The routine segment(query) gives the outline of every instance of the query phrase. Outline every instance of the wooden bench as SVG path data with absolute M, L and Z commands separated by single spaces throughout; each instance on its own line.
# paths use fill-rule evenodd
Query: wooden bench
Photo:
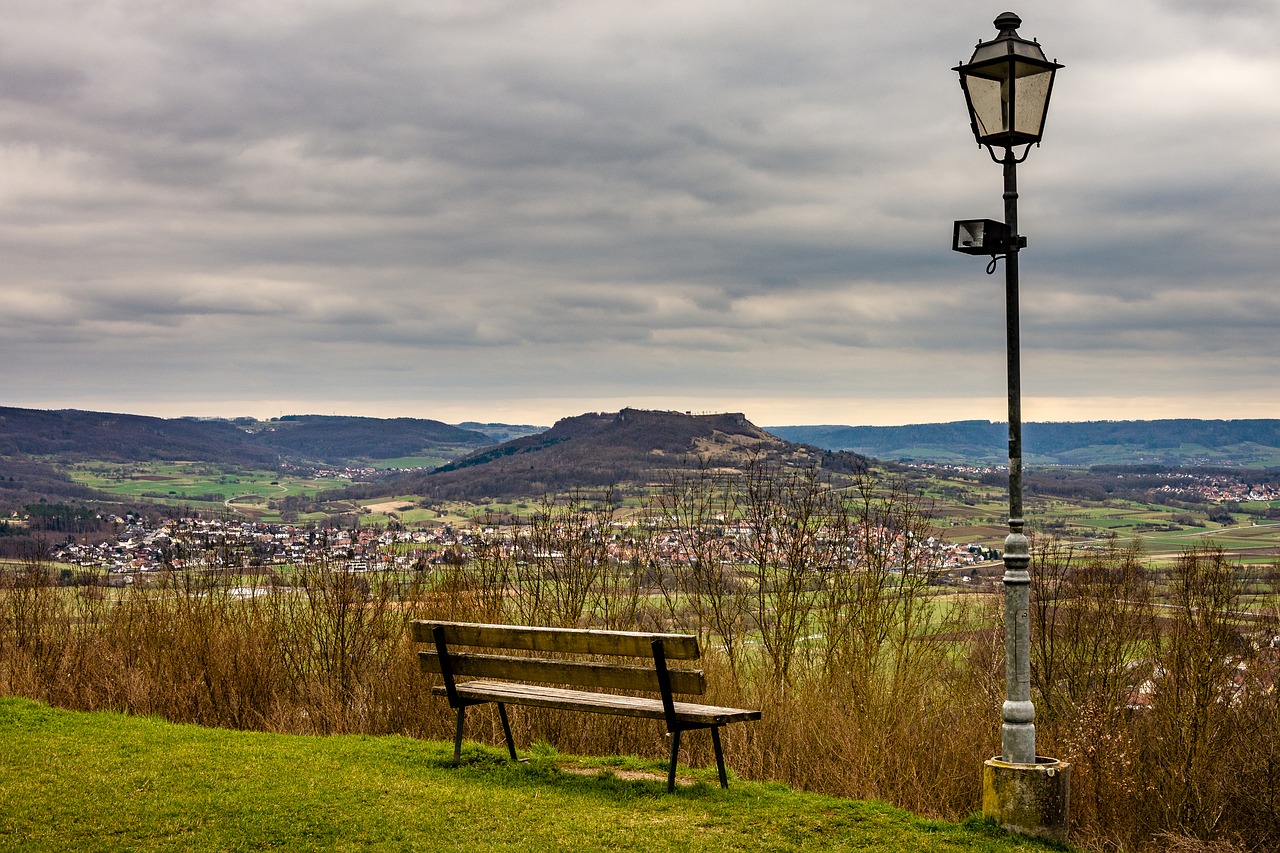
M 676 702 L 672 694 L 702 695 L 706 690 L 703 671 L 667 668 L 667 660 L 696 660 L 701 657 L 696 636 L 687 635 L 427 621 L 411 622 L 414 641 L 432 644 L 432 648 L 418 652 L 421 670 L 441 675 L 444 684 L 432 689 L 457 710 L 454 763 L 459 762 L 466 707 L 496 702 L 511 759 L 517 759 L 505 705 L 520 705 L 664 720 L 672 740 L 667 791 L 674 792 L 677 757 L 682 731 L 710 729 L 722 788 L 728 785 L 718 728 L 726 724 L 761 719 L 760 711 Z M 581 656 L 644 659 L 644 664 L 583 661 Z M 542 657 L 488 654 L 485 650 L 509 650 L 544 653 Z M 621 691 L 628 693 L 589 692 L 547 684 Z M 656 693 L 658 697 L 627 695 L 635 692 Z M 474 677 L 481 680 L 459 681 L 457 677 Z

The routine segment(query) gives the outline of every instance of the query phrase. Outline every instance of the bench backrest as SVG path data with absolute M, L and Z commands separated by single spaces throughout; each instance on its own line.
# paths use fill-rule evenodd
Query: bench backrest
M 411 624 L 414 641 L 433 644 L 435 648 L 418 652 L 420 668 L 425 672 L 446 674 L 440 654 L 447 655 L 448 675 L 553 683 L 585 687 L 702 695 L 705 691 L 705 678 L 700 670 L 666 669 L 666 659 L 695 660 L 701 656 L 695 635 L 536 627 L 414 620 Z M 585 655 L 648 659 L 645 665 L 574 660 L 563 657 L 525 657 L 456 650 L 458 646 L 473 648 L 542 652 L 554 655 Z M 664 690 L 663 679 L 670 685 Z

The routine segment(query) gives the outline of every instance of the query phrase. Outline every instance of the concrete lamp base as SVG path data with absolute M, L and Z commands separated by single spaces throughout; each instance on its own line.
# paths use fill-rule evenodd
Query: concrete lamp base
M 995 819 L 1001 826 L 1012 832 L 1059 842 L 1066 842 L 1069 826 L 1069 797 L 1070 765 L 1056 759 L 1037 756 L 1035 764 L 1018 764 L 1005 762 L 999 756 L 984 762 L 982 807 L 984 816 Z

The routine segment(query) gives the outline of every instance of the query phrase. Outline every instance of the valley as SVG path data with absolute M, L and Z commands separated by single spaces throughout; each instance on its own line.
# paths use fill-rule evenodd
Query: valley
M 0 550 L 24 532 L 55 540 L 108 538 L 114 529 L 109 518 L 200 516 L 274 525 L 433 531 L 446 526 L 527 523 L 546 496 L 610 488 L 621 520 L 641 512 L 667 482 L 699 470 L 735 476 L 752 464 L 765 463 L 793 471 L 815 466 L 836 480 L 863 469 L 902 480 L 923 502 L 938 540 L 998 552 L 1005 536 L 1006 488 L 1001 466 L 947 462 L 892 462 L 783 441 L 737 414 L 701 416 L 636 410 L 568 417 L 549 429 L 472 424 L 512 438 L 496 445 L 481 434 L 428 421 L 308 417 L 213 425 L 218 441 L 197 437 L 205 422 L 134 423 L 131 416 L 60 415 L 9 410 L 4 422 L 11 453 L 0 460 L 0 516 L 6 517 Z M 1275 469 L 1202 468 L 1150 465 L 1034 466 L 1028 470 L 1026 512 L 1031 533 L 1089 548 L 1132 545 L 1157 561 L 1171 560 L 1188 547 L 1214 545 L 1241 564 L 1270 565 L 1280 560 L 1280 477 Z M 71 506 L 94 517 L 71 530 L 29 519 L 28 506 Z M 23 455 L 18 448 L 50 450 L 54 442 L 39 433 L 56 422 L 63 452 Z M 268 444 L 293 450 L 265 466 L 260 451 Z M 156 458 L 190 453 L 197 444 L 212 452 L 203 460 Z M 95 445 L 78 440 L 68 424 L 97 436 Z M 113 430 L 126 429 L 129 442 L 101 440 Z M 234 451 L 234 441 L 252 440 L 249 452 Z M 1239 437 L 1218 425 L 1225 441 Z M 28 433 L 16 427 L 26 417 Z

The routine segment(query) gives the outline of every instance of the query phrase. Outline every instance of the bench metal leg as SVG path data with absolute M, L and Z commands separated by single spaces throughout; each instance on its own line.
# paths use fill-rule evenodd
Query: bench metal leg
M 675 789 L 675 781 L 681 730 L 677 728 L 671 733 L 672 741 L 668 778 L 668 793 L 673 793 Z
M 721 787 L 724 789 L 728 789 L 727 776 L 722 751 L 718 726 L 711 726 L 711 732 Z
M 466 705 L 460 705 L 457 710 L 457 717 L 453 763 L 455 766 L 459 764 L 460 760 L 461 747 L 464 729 L 465 715 Z
M 517 756 L 506 710 L 504 703 L 497 703 L 501 724 L 511 759 L 515 762 L 519 760 Z
M 728 776 L 724 770 L 724 754 L 719 747 L 719 726 L 712 726 L 712 744 L 716 749 L 716 766 L 717 770 L 721 771 L 721 788 L 728 788 Z

